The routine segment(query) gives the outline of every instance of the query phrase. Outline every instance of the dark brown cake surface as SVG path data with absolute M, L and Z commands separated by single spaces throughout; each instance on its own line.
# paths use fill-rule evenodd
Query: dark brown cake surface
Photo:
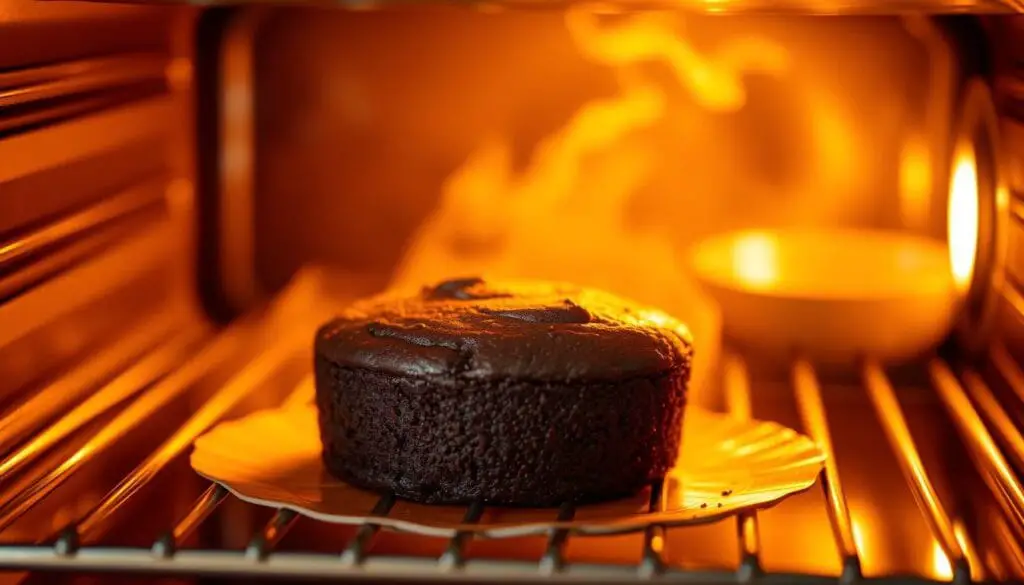
M 331 474 L 355 485 L 427 503 L 464 503 L 476 500 L 505 505 L 554 506 L 566 501 L 597 501 L 630 495 L 661 476 L 676 463 L 693 346 L 688 330 L 670 316 L 602 292 L 568 285 L 536 282 L 486 282 L 478 278 L 447 281 L 413 294 L 391 293 L 357 303 L 317 331 L 315 353 L 317 401 L 324 462 Z

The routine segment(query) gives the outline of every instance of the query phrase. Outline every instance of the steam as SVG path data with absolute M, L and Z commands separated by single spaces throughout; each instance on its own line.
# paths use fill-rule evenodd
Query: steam
M 787 66 L 786 52 L 771 42 L 749 37 L 734 39 L 712 55 L 704 55 L 675 32 L 679 17 L 674 14 L 644 13 L 626 16 L 611 25 L 585 9 L 573 8 L 566 13 L 566 26 L 583 57 L 614 69 L 618 83 L 617 95 L 584 103 L 562 128 L 538 144 L 525 171 L 513 173 L 510 143 L 498 137 L 487 140 L 446 180 L 440 205 L 416 232 L 392 282 L 393 287 L 413 287 L 452 276 L 481 274 L 492 277 L 556 279 L 601 288 L 668 311 L 689 324 L 698 346 L 692 386 L 695 392 L 704 386 L 720 344 L 720 315 L 695 289 L 668 233 L 654 229 L 636 229 L 628 224 L 627 208 L 633 195 L 648 182 L 653 164 L 666 154 L 634 138 L 638 132 L 654 127 L 665 118 L 668 92 L 640 68 L 656 62 L 666 66 L 696 105 L 718 113 L 742 109 L 747 97 L 742 78 L 749 73 L 781 73 Z

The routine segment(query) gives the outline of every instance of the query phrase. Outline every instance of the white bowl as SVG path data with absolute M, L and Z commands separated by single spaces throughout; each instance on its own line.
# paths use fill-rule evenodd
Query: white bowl
M 842 229 L 814 230 L 739 231 L 712 238 L 697 246 L 692 261 L 696 278 L 721 307 L 726 337 L 742 346 L 773 353 L 799 351 L 822 363 L 845 363 L 866 353 L 885 361 L 903 361 L 934 347 L 950 332 L 958 298 L 950 270 L 947 248 L 943 242 L 897 232 Z

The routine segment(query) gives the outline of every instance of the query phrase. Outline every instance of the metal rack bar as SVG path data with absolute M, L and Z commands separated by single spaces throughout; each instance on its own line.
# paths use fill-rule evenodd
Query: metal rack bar
M 175 336 L 169 341 L 154 348 L 125 370 L 98 389 L 83 402 L 47 428 L 45 432 L 39 433 L 0 462 L 0 477 L 7 477 L 18 471 L 83 426 L 117 405 L 140 392 L 150 384 L 168 373 L 204 335 L 204 331 L 192 330 Z
M 148 72 L 161 77 L 167 60 L 165 56 L 158 54 L 137 53 L 139 54 L 77 60 L 22 69 L 0 72 L 0 89 L 8 89 L 29 86 L 35 86 L 56 80 L 86 77 L 103 72 L 118 72 L 121 77 L 130 78 L 132 73 Z
M 106 199 L 79 212 L 62 218 L 22 237 L 0 244 L 0 268 L 46 248 L 55 245 L 107 223 L 140 211 L 163 200 L 165 196 L 166 180 L 161 177 L 153 177 L 114 196 Z
M 571 532 L 564 528 L 558 528 L 550 531 L 544 552 L 539 562 L 539 569 L 542 574 L 549 575 L 559 572 L 563 569 L 565 561 L 563 556 L 565 545 Z M 571 521 L 575 514 L 575 505 L 567 501 L 560 506 L 556 521 L 563 522 Z
M 730 353 L 725 355 L 723 363 L 723 384 L 728 410 L 735 419 L 747 421 L 753 419 L 753 411 L 751 400 L 750 380 L 746 365 L 740 356 Z M 737 516 L 737 532 L 740 560 L 737 570 L 737 580 L 743 583 L 749 582 L 762 573 L 760 557 L 760 535 L 757 511 L 748 511 Z
M 103 93 L 82 95 L 73 101 L 50 103 L 26 111 L 6 112 L 4 116 L 0 117 L 0 132 L 5 133 L 30 126 L 42 124 L 46 122 L 80 116 L 102 109 L 106 106 L 123 102 L 130 93 L 131 87 L 114 87 Z
M 94 389 L 97 382 L 116 376 L 131 368 L 132 363 L 147 352 L 152 350 L 155 345 L 173 331 L 174 316 L 162 316 L 141 323 L 129 330 L 125 336 L 99 351 L 64 375 L 45 387 L 40 389 L 27 400 L 5 413 L 0 425 L 0 452 L 5 452 L 90 391 Z
M 157 473 L 192 444 L 197 437 L 224 416 L 228 411 L 269 377 L 290 357 L 300 338 L 304 339 L 305 335 L 291 334 L 282 337 L 246 365 L 208 400 L 199 409 L 186 423 L 125 478 L 88 514 L 78 524 L 77 530 L 83 540 L 89 540 L 98 530 L 104 521 L 114 513 L 155 477 Z
M 1005 517 L 1000 515 L 994 515 L 990 522 L 994 537 L 994 541 L 1000 552 L 1003 559 L 1011 565 L 1009 568 L 1015 578 L 1021 580 L 1024 576 L 1024 553 L 1018 544 L 1018 537 L 1006 523 Z
M 900 406 L 890 383 L 881 366 L 875 360 L 868 358 L 863 365 L 863 380 L 869 396 L 914 498 L 931 531 L 954 568 L 954 579 L 959 582 L 970 579 L 970 564 L 954 532 L 953 523 L 943 507 L 925 470 Z
M 665 550 L 665 526 L 653 523 L 645 528 L 641 561 L 638 567 L 638 574 L 643 578 L 649 578 L 661 574 L 665 569 L 663 557 Z M 651 512 L 660 510 L 663 485 L 660 481 L 651 486 L 648 508 Z
M 971 397 L 999 435 L 1017 465 L 1024 469 L 1024 437 L 989 388 L 978 375 L 972 372 L 971 378 L 976 381 L 966 384 L 966 389 L 971 393 Z M 1024 402 L 1024 374 L 1002 344 L 994 344 L 990 352 L 990 360 L 1000 375 L 1018 399 Z
M 1001 343 L 994 343 L 989 353 L 989 357 L 991 361 L 1000 375 L 1021 402 L 1024 402 L 1024 372 L 1017 365 L 1005 346 Z
M 280 541 L 297 523 L 299 516 L 294 510 L 286 509 L 279 509 L 267 523 L 263 530 L 253 536 L 245 550 L 246 557 L 258 561 L 263 561 Z
M 213 484 L 205 490 L 188 512 L 174 527 L 156 540 L 152 547 L 154 554 L 165 557 L 172 555 L 178 544 L 194 532 L 223 502 L 227 497 L 229 493 L 226 488 L 218 484 Z
M 64 557 L 69 557 L 77 553 L 79 549 L 79 541 L 76 533 L 72 530 L 64 530 L 59 533 L 52 547 L 53 552 L 58 555 Z
M 1024 467 L 1024 438 L 1007 413 L 999 403 L 992 391 L 977 372 L 969 368 L 964 370 L 962 374 L 963 386 L 984 417 L 1007 449 L 1009 455 L 1018 466 Z
M 42 282 L 34 283 L 32 293 L 13 297 L 0 304 L 0 320 L 4 325 L 0 330 L 0 347 L 33 331 L 39 326 L 38 315 L 47 315 L 51 322 L 82 308 L 139 279 L 154 276 L 155 267 L 164 267 L 173 260 L 172 247 L 167 245 L 169 238 L 177 237 L 174 226 L 167 220 L 148 223 L 145 230 L 135 231 L 95 256 L 70 266 Z M 7 140 L 0 140 L 0 151 L 7 145 Z M 6 165 L 0 165 L 0 175 L 6 170 Z M 1 152 L 0 160 L 4 160 Z
M 380 530 L 380 524 L 367 522 L 361 525 L 353 539 L 342 553 L 341 560 L 347 565 L 358 565 L 362 563 L 367 553 L 367 548 L 373 538 Z M 375 517 L 387 517 L 394 505 L 396 499 L 394 493 L 388 493 L 379 499 L 370 514 Z
M 37 102 L 103 90 L 107 90 L 147 81 L 156 82 L 164 82 L 167 57 L 155 56 L 99 60 L 95 60 L 95 67 L 83 68 L 71 75 L 45 80 L 38 80 L 33 83 L 0 89 L 0 108 L 22 106 Z
M 166 404 L 183 393 L 196 381 L 221 362 L 241 345 L 245 339 L 243 327 L 237 326 L 215 338 L 199 353 L 134 401 L 108 424 L 101 429 L 74 453 L 45 475 L 37 480 L 0 507 L 0 531 L 6 529 L 36 504 L 62 484 L 87 461 L 105 450 L 127 432 L 136 427 Z
M 83 234 L 44 254 L 0 277 L 0 302 L 4 302 L 28 291 L 50 279 L 111 249 L 115 248 L 126 239 L 166 220 L 167 216 L 156 213 L 150 213 L 139 217 L 139 221 L 131 221 L 126 219 Z M 3 123 L 0 121 L 0 132 L 3 132 Z
M 737 580 L 742 583 L 747 583 L 754 580 L 763 573 L 760 561 L 760 533 L 756 512 L 744 512 L 737 515 L 737 528 L 738 538 L 741 544 L 740 553 L 740 561 L 737 571 Z
M 932 359 L 928 365 L 929 374 L 945 408 L 962 438 L 974 455 L 974 460 L 979 467 L 982 477 L 1015 525 L 1024 527 L 1024 490 L 1011 468 L 967 396 L 965 391 L 947 364 L 938 359 Z
M 398 556 L 371 557 L 357 567 L 337 562 L 337 556 L 332 554 L 285 552 L 272 553 L 262 562 L 254 563 L 240 551 L 224 550 L 180 550 L 170 558 L 155 557 L 148 549 L 86 546 L 76 549 L 74 555 L 58 555 L 52 547 L 0 545 L 0 569 L 11 570 L 29 567 L 61 571 L 98 572 L 117 571 L 138 574 L 282 578 L 294 580 L 303 578 L 376 580 L 431 583 L 448 582 L 478 583 L 486 581 L 511 582 L 557 582 L 566 583 L 597 582 L 607 584 L 636 583 L 635 567 L 627 565 L 590 563 L 570 563 L 559 573 L 548 576 L 538 575 L 535 561 L 468 559 L 454 572 L 438 571 L 436 560 L 428 557 Z M 692 585 L 732 585 L 736 583 L 734 571 L 716 570 L 696 571 L 667 567 L 657 580 Z M 764 585 L 835 585 L 836 577 L 780 572 L 764 574 L 757 581 Z M 862 578 L 864 585 L 940 585 L 940 581 L 904 576 Z
M 975 582 L 980 582 L 985 580 L 987 576 L 984 564 L 974 543 L 969 536 L 962 520 L 958 518 L 953 521 L 954 533 L 961 547 L 968 562 L 969 570 L 969 579 Z
M 565 583 L 598 582 L 607 584 L 636 583 L 636 568 L 628 565 L 585 563 L 570 563 L 561 572 L 548 576 L 538 575 L 536 563 L 531 561 L 501 561 L 485 559 L 466 559 L 458 571 L 438 571 L 436 558 L 400 556 L 372 556 L 356 568 L 339 562 L 336 554 L 280 552 L 270 554 L 263 562 L 255 563 L 236 550 L 179 550 L 170 558 L 155 557 L 148 548 L 135 548 L 84 546 L 75 550 L 75 555 L 58 555 L 52 547 L 0 545 L 0 569 L 8 570 L 30 568 L 64 571 L 95 572 L 120 571 L 134 574 L 238 576 L 296 579 L 308 578 L 380 580 L 433 583 L 458 581 L 468 583 L 499 580 L 503 582 L 561 582 Z M 660 581 L 684 583 L 690 585 L 732 585 L 736 583 L 734 571 L 692 571 L 668 567 L 657 577 Z M 764 585 L 835 585 L 836 577 L 788 573 L 767 573 L 757 580 Z M 940 585 L 934 580 L 896 576 L 892 577 L 863 579 L 863 583 L 873 585 Z
M 465 544 L 473 537 L 472 532 L 458 531 L 451 538 L 445 552 L 442 555 L 438 562 L 439 566 L 446 572 L 462 568 L 466 562 L 463 556 Z M 479 501 L 475 501 L 469 506 L 464 516 L 463 521 L 464 524 L 472 524 L 478 522 L 485 508 L 484 504 Z
M 847 583 L 863 579 L 859 553 L 852 529 L 852 523 L 844 491 L 841 484 L 830 431 L 817 377 L 811 363 L 803 358 L 796 358 L 792 368 L 792 381 L 803 424 L 807 432 L 818 444 L 826 456 L 823 473 L 821 477 L 823 491 L 825 495 L 829 517 L 837 547 L 842 560 L 841 581 Z

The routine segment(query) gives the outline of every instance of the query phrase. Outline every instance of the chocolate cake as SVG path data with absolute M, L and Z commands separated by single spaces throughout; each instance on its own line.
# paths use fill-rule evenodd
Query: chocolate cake
M 465 503 L 476 500 L 511 506 L 557 506 L 566 501 L 589 502 L 619 498 L 635 493 L 673 467 L 678 453 L 685 396 L 692 355 L 692 341 L 686 327 L 665 314 L 596 290 L 542 282 L 487 282 L 476 278 L 447 281 L 414 294 L 387 294 L 356 303 L 317 331 L 315 346 L 316 397 L 324 462 L 329 473 L 350 484 L 424 503 Z

